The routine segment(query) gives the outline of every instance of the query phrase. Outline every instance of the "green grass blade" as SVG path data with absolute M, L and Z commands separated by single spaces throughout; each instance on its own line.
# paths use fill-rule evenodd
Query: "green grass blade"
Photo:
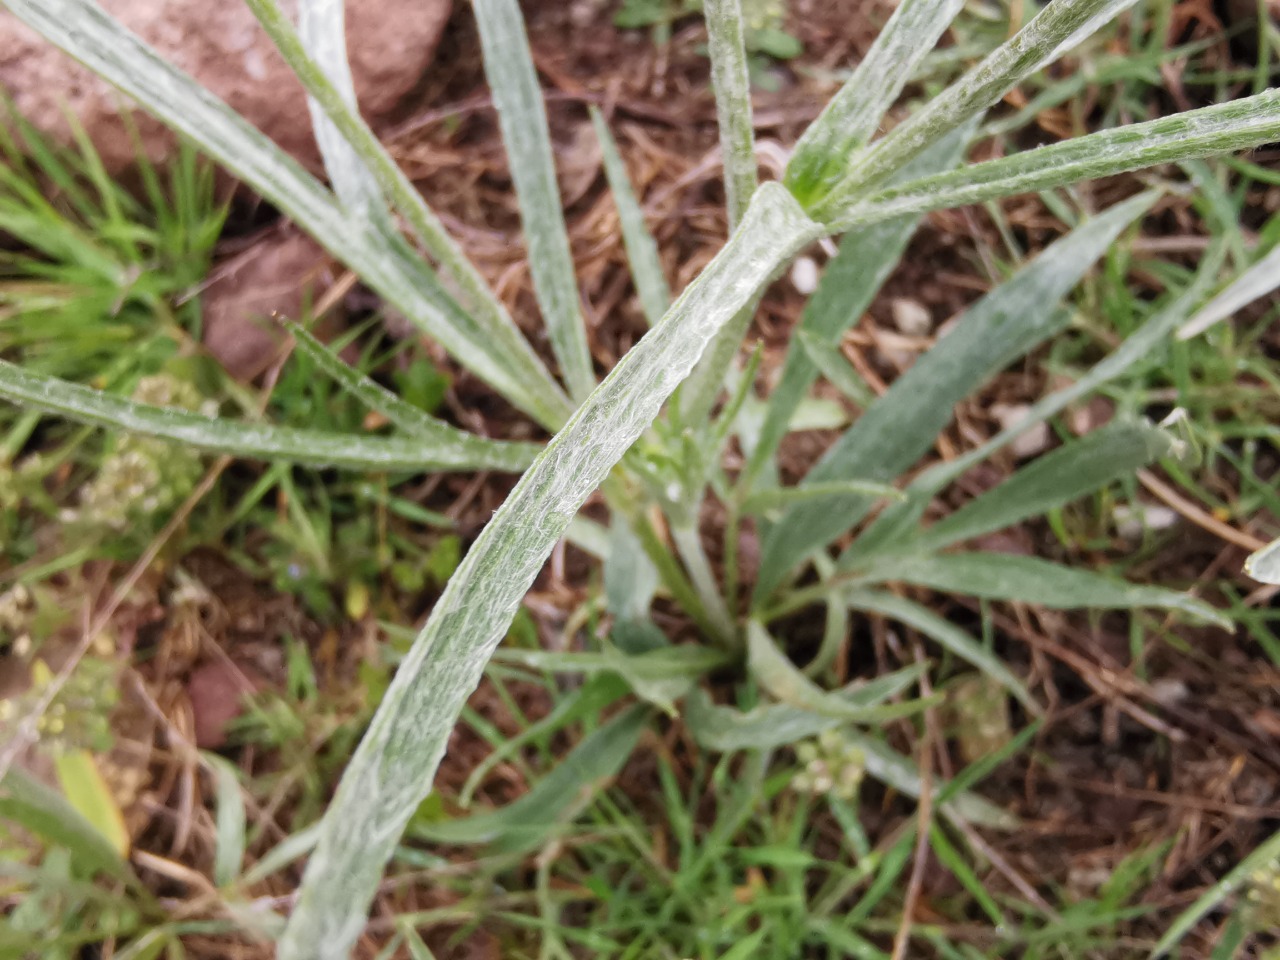
M 1256 871 L 1268 869 L 1280 858 L 1280 832 L 1276 832 L 1248 855 L 1225 876 L 1197 899 L 1188 909 L 1178 916 L 1151 953 L 1152 960 L 1168 955 L 1178 944 L 1206 915 L 1248 883 Z
M 517 472 L 529 465 L 540 450 L 539 445 L 490 441 L 458 431 L 458 436 L 442 436 L 432 444 L 413 438 L 350 435 L 207 417 L 188 411 L 142 404 L 70 382 L 28 371 L 0 360 L 0 399 L 88 424 L 167 439 L 201 449 L 236 456 L 367 471 L 494 470 Z
M 812 484 L 793 487 L 766 488 L 753 493 L 744 500 L 742 506 L 745 513 L 760 514 L 774 509 L 812 501 L 818 501 L 828 498 L 847 498 L 851 496 L 862 496 L 893 500 L 904 499 L 901 491 L 889 484 L 854 480 Z
M 486 75 L 491 89 L 519 203 L 535 292 L 557 360 L 573 395 L 582 400 L 596 385 L 556 175 L 547 118 L 520 10 L 516 0 L 472 0 L 480 35 Z
M 872 140 L 883 118 L 925 56 L 934 48 L 963 5 L 963 0 L 907 0 L 899 5 L 847 82 L 797 141 L 783 181 L 803 203 L 833 187 L 850 155 Z
M 1178 340 L 1186 340 L 1198 335 L 1220 321 L 1231 316 L 1248 304 L 1280 288 L 1280 245 L 1255 263 L 1217 295 L 1178 330 Z M 1280 116 L 1280 101 L 1276 102 L 1275 112 Z
M 30 27 L 135 99 L 139 104 L 201 148 L 281 210 L 471 370 L 519 407 L 553 428 L 563 420 L 564 407 L 546 399 L 490 331 L 463 312 L 403 239 L 356 223 L 336 197 L 255 128 L 185 74 L 173 67 L 89 0 L 2 0 L 4 6 Z
M 847 593 L 847 602 L 853 610 L 877 613 L 916 629 L 933 640 L 946 650 L 978 668 L 1001 684 L 1033 713 L 1038 715 L 1042 712 L 1024 685 L 1005 665 L 1001 658 L 978 643 L 969 634 L 933 613 L 925 607 L 890 593 L 878 591 L 852 591 Z
M 850 233 L 842 240 L 836 257 L 827 264 L 818 288 L 807 303 L 797 329 L 797 337 L 789 347 L 778 383 L 770 394 L 764 423 L 747 468 L 748 479 L 754 480 L 773 457 L 787 430 L 790 419 L 820 372 L 805 338 L 836 351 L 842 335 L 860 319 L 891 272 L 896 268 L 920 218 L 906 217 L 884 221 Z M 914 178 L 947 169 L 959 162 L 974 126 L 970 124 L 943 139 L 905 167 L 901 175 Z
M 339 385 L 371 409 L 383 415 L 399 429 L 428 443 L 470 449 L 477 455 L 500 455 L 510 444 L 477 436 L 436 418 L 391 392 L 369 377 L 353 368 L 299 324 L 288 322 L 285 327 L 294 338 L 296 349 Z
M 1069 315 L 1056 306 L 1125 227 L 1147 210 L 1153 201 L 1152 195 L 1137 196 L 1088 221 L 1046 250 L 1031 264 L 968 310 L 955 329 L 919 360 L 834 444 L 805 478 L 804 485 L 850 479 L 889 483 L 925 453 L 951 418 L 955 404 L 990 377 L 1064 326 Z M 770 531 L 763 546 L 755 599 L 762 602 L 796 564 L 843 533 L 864 516 L 873 502 L 867 497 L 850 497 L 794 507 Z
M 877 185 L 888 179 L 921 150 L 999 101 L 1016 84 L 1133 4 L 1136 0 L 1056 0 L 1041 10 L 1025 27 L 875 145 L 846 159 L 846 172 L 837 185 L 805 208 L 820 222 L 831 222 Z
M 1088 135 L 892 187 L 862 202 L 827 209 L 827 219 L 834 229 L 843 230 L 888 218 L 981 202 L 1001 197 L 1038 191 L 1151 166 L 1253 148 L 1280 138 L 1280 90 L 1272 90 L 1243 99 Z
M 903 546 L 913 552 L 936 552 L 948 546 L 1011 526 L 1025 519 L 1038 516 L 1095 491 L 1120 478 L 1129 476 L 1152 461 L 1169 454 L 1175 443 L 1167 432 L 1144 422 L 1122 422 L 1108 425 L 1041 457 L 1017 471 L 1008 479 L 932 526 L 918 539 Z
M 330 80 L 330 74 L 311 55 L 274 0 L 245 0 L 287 63 L 307 89 L 318 139 L 331 150 L 342 172 L 329 172 L 346 206 L 370 203 L 368 180 L 372 178 L 408 224 L 419 241 L 456 283 L 485 337 L 498 348 L 525 385 L 534 407 L 525 407 L 552 430 L 563 423 L 572 406 L 495 295 L 414 186 L 354 108 L 349 89 Z M 341 6 L 340 0 L 311 0 L 304 12 L 313 4 L 326 6 L 323 38 L 312 41 L 323 45 L 320 51 L 335 62 L 342 53 L 333 6 Z M 391 224 L 381 217 L 376 226 L 385 232 Z M 340 145 L 331 140 L 335 130 L 345 142 Z M 323 123 L 316 111 L 323 111 Z
M 911 666 L 841 692 L 826 692 L 799 671 L 778 647 L 766 629 L 758 622 L 752 620 L 747 629 L 748 670 L 764 690 L 784 704 L 851 722 L 874 724 L 915 714 L 937 703 L 937 699 L 921 699 L 895 704 L 884 704 L 889 698 L 907 689 L 918 681 L 925 669 L 921 666 Z
M 1133 609 L 1147 607 L 1181 611 L 1200 621 L 1227 629 L 1232 625 L 1230 619 L 1209 605 L 1182 592 L 1129 583 L 1098 573 L 1076 569 L 1034 557 L 982 552 L 882 559 L 867 578 L 870 582 L 902 582 L 987 599 L 1017 601 L 1058 609 Z
M 758 184 L 758 171 L 755 157 L 753 117 L 741 0 L 704 0 L 704 12 L 707 30 L 712 83 L 716 101 L 729 227 L 731 233 L 740 221 Z
M 619 221 L 634 283 L 645 316 L 651 328 L 658 323 L 670 304 L 671 294 L 660 260 L 657 245 L 646 224 L 643 212 L 637 199 L 615 140 L 599 111 L 593 106 L 590 112 L 597 138 L 601 146 L 604 170 L 619 214 Z
M 601 783 L 613 777 L 630 756 L 651 714 L 647 706 L 635 705 L 622 712 L 583 739 L 540 781 L 523 796 L 501 809 L 459 819 L 416 825 L 410 831 L 413 837 L 431 842 L 461 845 L 487 844 L 500 853 L 523 853 L 543 845 L 560 833 L 591 799 Z
M 521 599 L 578 509 L 651 422 L 717 331 L 791 255 L 814 238 L 818 229 L 781 186 L 767 185 L 758 191 L 741 229 L 701 276 L 682 294 L 661 323 L 629 351 L 528 470 L 465 557 L 403 662 L 345 773 L 324 821 L 323 836 L 308 866 L 294 912 L 279 949 L 280 960 L 321 960 L 344 957 L 364 924 L 366 910 L 401 831 L 429 788 L 453 724 L 519 606 Z

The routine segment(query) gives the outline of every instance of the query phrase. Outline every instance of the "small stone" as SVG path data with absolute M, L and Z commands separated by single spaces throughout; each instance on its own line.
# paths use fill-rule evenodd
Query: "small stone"
M 819 284 L 820 272 L 817 262 L 809 257 L 799 257 L 793 265 L 790 274 L 791 283 L 800 294 L 808 296 L 815 292 Z
M 891 312 L 893 321 L 898 330 L 905 335 L 919 337 L 927 336 L 931 332 L 933 324 L 932 316 L 927 308 L 918 301 L 910 298 L 895 298 L 891 303 Z
M 171 63 L 194 78 L 302 162 L 316 166 L 319 160 L 303 89 L 244 3 L 201 0 L 98 0 L 105 13 L 118 20 Z M 88 69 L 77 64 L 7 12 L 0 12 L 0 88 L 7 92 L 17 108 L 39 131 L 66 145 L 75 143 L 64 108 L 83 126 L 109 173 L 117 173 L 135 163 L 138 152 L 128 127 L 119 120 L 120 106 L 132 103 Z M 418 84 L 430 64 L 452 7 L 452 0 L 364 0 L 347 6 L 346 31 L 354 84 L 362 114 L 377 128 Z M 178 141 L 157 119 L 138 113 L 136 123 L 143 150 L 151 162 L 164 161 Z M 296 19 L 297 1 L 282 3 L 286 15 Z
M 1027 459 L 1042 453 L 1050 444 L 1050 431 L 1048 425 L 1042 421 L 1027 429 L 1011 442 L 1010 449 L 1017 459 Z M 991 406 L 991 412 L 999 424 L 1002 431 L 1015 428 L 1028 418 L 1030 410 L 1029 404 L 1006 404 L 998 403 Z

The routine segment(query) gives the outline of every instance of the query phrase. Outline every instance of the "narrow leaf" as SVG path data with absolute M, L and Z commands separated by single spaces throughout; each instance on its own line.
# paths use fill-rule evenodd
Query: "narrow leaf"
M 350 435 L 206 417 L 189 411 L 143 404 L 62 380 L 27 371 L 0 360 L 0 398 L 25 406 L 85 423 L 172 440 L 205 450 L 251 458 L 286 460 L 303 464 L 369 471 L 485 470 L 519 471 L 532 462 L 540 448 L 535 444 L 501 443 L 458 433 L 467 439 L 443 439 L 431 444 L 410 438 Z
M 921 537 L 902 547 L 915 553 L 936 552 L 955 543 L 975 538 L 1045 513 L 1095 491 L 1118 479 L 1129 476 L 1155 459 L 1168 455 L 1174 444 L 1168 432 L 1141 422 L 1109 424 L 1040 458 L 1017 471 L 1005 481 L 932 526 Z
M 741 0 L 703 0 L 707 30 L 712 82 L 716 102 L 730 232 L 734 230 L 741 219 L 757 186 L 758 174 L 755 156 L 753 120 Z
M 521 213 L 534 288 L 556 357 L 573 395 L 583 399 L 597 384 L 586 339 L 586 324 L 581 312 L 577 283 L 556 175 L 549 131 L 541 92 L 517 0 L 472 0 L 479 29 L 486 75 L 491 89 Z
M 1186 340 L 1198 335 L 1218 322 L 1231 316 L 1250 303 L 1280 288 L 1280 244 L 1249 268 L 1217 295 L 1178 330 L 1178 339 Z M 1274 110 L 1280 116 L 1280 102 Z
M 828 220 L 834 229 L 844 230 L 888 218 L 977 203 L 1006 196 L 1039 191 L 1155 165 L 1250 149 L 1280 139 L 1280 90 L 1270 90 L 1251 97 L 1076 138 L 896 186 L 875 194 L 864 202 L 856 202 L 828 210 Z
M 651 327 L 658 323 L 670 304 L 671 296 L 659 255 L 657 245 L 648 228 L 615 140 L 599 111 L 593 106 L 591 110 L 591 117 L 602 152 L 604 170 L 619 214 L 619 221 L 632 276 L 645 317 Z
M 1086 222 L 1043 252 L 1035 261 L 970 308 L 954 329 L 892 384 L 891 388 L 854 423 L 805 477 L 804 485 L 854 478 L 888 483 L 925 453 L 952 416 L 954 406 L 981 383 L 1064 327 L 1069 317 L 1057 304 L 1127 225 L 1148 209 L 1154 197 L 1141 194 Z M 770 531 L 764 543 L 755 597 L 758 602 L 766 598 L 793 566 L 813 551 L 831 542 L 860 520 L 874 502 L 863 496 L 793 507 Z
M 1218 244 L 1207 252 L 1193 281 L 1168 304 L 1157 311 L 1113 352 L 1070 385 L 1047 396 L 1031 406 L 1024 417 L 978 447 L 950 461 L 937 464 L 923 472 L 907 489 L 907 501 L 886 509 L 865 532 L 860 535 L 840 559 L 839 569 L 847 569 L 872 554 L 895 551 L 902 542 L 914 535 L 916 526 L 935 494 L 965 472 L 1011 442 L 1028 429 L 1056 415 L 1103 384 L 1112 381 L 1141 361 L 1149 360 L 1172 331 L 1186 319 L 1212 283 L 1223 258 L 1223 246 Z
M 552 429 L 564 421 L 568 402 L 545 388 L 500 334 L 464 313 L 405 240 L 353 220 L 343 204 L 265 136 L 183 72 L 169 64 L 90 0 L 0 0 L 24 23 L 93 70 L 210 155 L 292 219 L 469 369 L 513 402 Z M 315 67 L 316 90 L 328 82 Z M 339 94 L 333 94 L 335 112 L 345 109 Z
M 121 810 L 97 766 L 92 754 L 82 748 L 56 752 L 54 758 L 54 766 L 59 783 L 70 805 L 92 825 L 120 857 L 126 856 L 130 846 L 130 839 Z
M 591 800 L 602 783 L 613 777 L 631 755 L 650 714 L 645 706 L 633 706 L 610 720 L 585 738 L 527 793 L 502 809 L 453 820 L 415 825 L 410 832 L 416 838 L 433 842 L 462 845 L 485 844 L 502 853 L 523 853 L 545 844 L 560 832 Z
M 846 83 L 799 139 L 788 164 L 784 181 L 803 203 L 833 187 L 849 156 L 873 138 L 883 118 L 921 62 L 934 47 L 962 7 L 964 0 L 906 0 L 900 3 Z
M 392 227 L 381 189 L 358 153 L 326 114 L 324 108 L 314 97 L 309 95 L 308 102 L 315 138 L 320 149 L 330 182 L 345 207 L 354 215 L 374 222 L 386 230 Z M 322 71 L 349 111 L 355 107 L 356 102 L 353 81 L 347 55 L 344 0 L 301 0 L 299 7 L 299 37 L 306 51 Z M 273 5 L 275 0 L 262 0 Z
M 748 669 L 764 690 L 784 704 L 851 722 L 871 724 L 913 715 L 939 702 L 941 698 L 916 700 L 895 704 L 884 704 L 889 698 L 905 690 L 918 681 L 924 670 L 924 666 L 913 666 L 834 693 L 824 691 L 797 669 L 779 649 L 766 629 L 753 620 L 747 629 Z
M 288 322 L 286 328 L 295 340 L 296 349 L 311 360 L 326 375 L 372 410 L 381 414 L 398 428 L 428 443 L 469 448 L 480 454 L 488 450 L 493 455 L 510 445 L 477 436 L 436 418 L 387 389 L 351 366 L 298 323 Z
M 1280 830 L 1242 859 L 1229 873 L 1207 890 L 1188 908 L 1175 919 L 1150 954 L 1152 960 L 1168 955 L 1181 941 L 1207 915 L 1248 883 L 1258 871 L 1271 871 L 1280 856 Z
M 235 767 L 223 758 L 213 754 L 205 753 L 202 758 L 213 775 L 216 791 L 214 880 L 218 887 L 225 887 L 233 883 L 240 874 L 246 847 L 246 817 L 238 774 Z
M 1042 9 L 1025 27 L 868 150 L 846 158 L 846 173 L 828 195 L 806 208 L 821 222 L 834 221 L 872 188 L 888 179 L 921 150 L 995 104 L 1016 84 L 1133 4 L 1136 0 L 1056 0 Z
M 763 513 L 769 510 L 796 504 L 833 498 L 847 498 L 851 496 L 862 496 L 893 500 L 903 500 L 903 493 L 891 485 L 867 481 L 849 480 L 789 487 L 759 489 L 744 500 L 743 508 L 746 513 Z
M 1247 575 L 1260 582 L 1273 585 L 1280 585 L 1280 538 L 1252 554 L 1246 561 L 1244 571 Z
M 73 859 L 95 870 L 101 870 L 114 876 L 127 879 L 133 875 L 115 845 L 60 794 L 15 766 L 11 766 L 0 780 L 0 817 L 18 824 L 43 840 L 69 850 Z
M 661 323 L 629 351 L 531 466 L 472 547 L 435 606 L 431 617 L 404 660 L 349 765 L 326 815 L 321 840 L 308 865 L 295 909 L 279 949 L 280 960 L 321 960 L 344 957 L 362 929 L 368 905 L 399 834 L 430 785 L 455 720 L 519 606 L 520 600 L 581 505 L 651 422 L 714 335 L 818 229 L 780 185 L 766 184 L 756 194 L 742 228 L 673 306 Z
M 830 371 L 815 360 L 811 345 L 824 344 L 834 352 L 845 332 L 860 320 L 889 274 L 895 269 L 920 220 L 917 216 L 887 220 L 847 234 L 842 240 L 837 255 L 825 267 L 818 289 L 807 303 L 799 321 L 796 339 L 790 344 L 779 380 L 770 394 L 764 423 L 746 470 L 748 479 L 754 481 L 775 453 L 794 414 L 820 371 L 831 380 Z M 971 123 L 939 141 L 906 166 L 900 174 L 911 179 L 953 167 L 960 159 L 974 127 Z M 850 391 L 857 391 L 853 384 L 846 385 Z
M 784 704 L 765 705 L 746 712 L 714 704 L 703 691 L 697 690 L 685 702 L 685 722 L 697 742 L 706 749 L 724 752 L 743 750 L 762 751 L 793 744 L 827 730 L 840 730 L 841 739 L 863 751 L 866 774 L 907 795 L 919 797 L 923 790 L 916 764 L 874 738 L 855 732 L 845 721 Z M 1013 829 L 1018 825 L 1016 818 L 973 793 L 961 792 L 943 804 L 943 810 L 972 823 L 997 829 Z M 944 781 L 933 784 L 936 792 L 944 792 L 950 784 Z
M 871 582 L 902 582 L 989 599 L 1019 601 L 1053 608 L 1130 609 L 1149 607 L 1182 611 L 1198 620 L 1226 629 L 1230 628 L 1231 620 L 1211 606 L 1184 593 L 1130 583 L 1097 573 L 1076 569 L 1034 557 L 980 552 L 889 558 L 878 562 L 869 578 Z
M 969 634 L 920 605 L 890 593 L 879 591 L 851 591 L 846 594 L 849 606 L 856 611 L 877 613 L 916 629 L 949 652 L 975 666 L 1003 686 L 1034 714 L 1039 715 L 1042 711 L 1023 684 L 1007 667 L 1001 658 L 978 643 Z

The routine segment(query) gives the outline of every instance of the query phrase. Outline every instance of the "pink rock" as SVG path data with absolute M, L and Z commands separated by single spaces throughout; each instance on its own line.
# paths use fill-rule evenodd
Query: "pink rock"
M 303 91 L 242 0 L 97 0 L 103 8 L 177 66 L 193 76 L 305 164 L 316 166 L 318 158 Z M 24 116 L 40 130 L 62 142 L 70 142 L 70 127 L 62 111 L 66 105 L 88 132 L 109 171 L 118 172 L 136 160 L 137 146 L 118 114 L 125 97 L 21 24 L 11 13 L 0 11 L 0 84 Z M 347 38 L 356 90 L 363 114 L 376 127 L 420 81 L 430 63 L 451 9 L 452 0 L 350 0 L 347 5 Z M 137 126 L 148 157 L 161 162 L 174 147 L 176 139 L 155 119 L 138 113 Z M 296 0 L 283 0 L 287 14 L 296 15 Z

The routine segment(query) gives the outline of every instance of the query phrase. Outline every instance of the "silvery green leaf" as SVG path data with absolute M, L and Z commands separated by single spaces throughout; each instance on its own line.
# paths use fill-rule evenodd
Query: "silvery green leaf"
M 1275 585 L 1280 585 L 1280 538 L 1252 554 L 1246 561 L 1244 571 L 1247 575 L 1260 582 Z
M 603 164 L 619 217 L 619 222 L 634 284 L 645 316 L 651 327 L 658 323 L 670 304 L 671 296 L 659 255 L 657 245 L 647 225 L 616 143 L 607 125 L 597 109 L 592 106 L 591 117 L 602 151 Z
M 750 88 L 741 0 L 704 0 L 703 6 L 708 34 L 708 50 L 711 62 L 711 77 L 716 101 L 729 225 L 731 233 L 742 217 L 758 182 Z
M 1065 326 L 1070 316 L 1058 303 L 1128 224 L 1148 210 L 1155 197 L 1148 194 L 1135 197 L 1088 221 L 1048 248 L 1015 276 L 970 307 L 955 328 L 892 384 L 889 390 L 854 423 L 807 474 L 802 485 L 853 479 L 884 483 L 893 480 L 925 453 L 952 417 L 954 406 L 991 376 Z M 765 537 L 755 596 L 759 603 L 810 553 L 834 540 L 864 517 L 873 502 L 870 498 L 851 496 L 792 507 Z
M 1178 330 L 1178 339 L 1186 340 L 1198 335 L 1220 321 L 1231 316 L 1252 302 L 1280 288 L 1280 246 L 1277 246 L 1255 263 L 1217 295 Z M 1280 103 L 1275 109 L 1280 113 Z
M 272 142 L 186 74 L 174 68 L 90 0 L 2 0 L 20 20 L 135 99 L 140 105 L 197 145 L 297 223 L 407 317 L 451 352 L 462 364 L 524 410 L 553 428 L 563 421 L 568 403 L 529 369 L 530 349 L 518 357 L 501 334 L 463 312 L 439 281 L 403 239 L 352 218 L 342 203 Z M 323 74 L 313 65 L 313 94 L 326 84 Z M 345 109 L 339 94 L 334 93 L 334 111 Z
M 596 385 L 558 184 L 546 115 L 521 13 L 516 0 L 472 0 L 480 35 L 485 69 L 494 101 L 520 208 L 534 288 L 556 357 L 573 395 L 581 400 Z
M 747 630 L 748 670 L 766 692 L 788 706 L 797 707 L 825 716 L 837 717 L 845 721 L 867 724 L 881 723 L 918 713 L 937 703 L 936 699 L 920 699 L 897 703 L 885 703 L 888 699 L 918 682 L 925 669 L 923 665 L 909 667 L 839 691 L 825 691 L 802 673 L 779 649 L 767 630 L 759 622 L 751 621 Z
M 873 195 L 827 209 L 826 220 L 833 229 L 844 230 L 888 218 L 971 204 L 1006 196 L 1039 191 L 1155 165 L 1248 149 L 1280 139 L 1280 90 L 1270 90 L 1251 97 L 1076 138 L 888 188 Z
M 512 854 L 526 852 L 545 844 L 561 833 L 592 799 L 602 783 L 613 777 L 630 756 L 650 715 L 649 708 L 636 705 L 622 712 L 585 737 L 549 773 L 524 795 L 501 809 L 453 820 L 415 824 L 410 831 L 415 838 L 436 843 L 463 845 L 485 844 L 495 852 Z
M 1144 422 L 1112 423 L 1043 456 L 1017 470 L 1011 477 L 935 524 L 902 548 L 917 553 L 932 553 L 959 542 L 973 539 L 1040 515 L 1093 492 L 1118 479 L 1129 476 L 1155 459 L 1169 455 L 1174 442 L 1167 432 Z
M 797 250 L 815 238 L 819 230 L 782 186 L 768 183 L 757 192 L 741 228 L 697 280 L 687 288 L 662 321 L 625 356 L 536 459 L 467 554 L 397 672 L 362 741 L 348 765 L 324 820 L 322 838 L 308 865 L 290 923 L 278 948 L 281 960 L 327 960 L 345 957 L 364 925 L 368 905 L 400 833 L 429 788 L 454 723 L 535 576 L 581 505 L 651 422 L 714 335 Z
M 1011 442 L 1027 430 L 1066 410 L 1069 406 L 1144 360 L 1150 360 L 1172 331 L 1184 322 L 1212 284 L 1223 259 L 1223 246 L 1219 244 L 1207 250 L 1194 280 L 1168 304 L 1157 311 L 1115 350 L 1071 384 L 1033 404 L 1022 419 L 1002 430 L 987 442 L 950 461 L 937 464 L 924 471 L 908 486 L 906 502 L 885 509 L 842 555 L 839 566 L 843 570 L 876 553 L 900 551 L 913 536 L 916 525 L 934 496 L 949 483 Z
M 1228 630 L 1232 620 L 1211 606 L 1182 592 L 1131 583 L 1099 573 L 1077 569 L 1034 557 L 977 551 L 964 553 L 880 558 L 862 582 L 896 582 L 908 583 L 986 599 L 1018 601 L 1058 609 L 1135 609 L 1147 607 L 1182 611 L 1200 621 Z
M 217 803 L 215 825 L 214 881 L 220 887 L 226 887 L 239 876 L 246 848 L 246 815 L 238 775 L 235 767 L 223 757 L 207 753 L 201 758 L 214 776 Z
M 918 216 L 886 220 L 849 233 L 841 241 L 837 255 L 825 267 L 817 290 L 806 304 L 775 387 L 771 390 L 758 440 L 752 449 L 746 472 L 749 480 L 755 481 L 789 429 L 798 429 L 789 423 L 820 371 L 814 353 L 824 344 L 834 352 L 845 332 L 858 322 L 899 260 L 918 224 Z M 968 125 L 943 138 L 904 168 L 900 175 L 909 179 L 944 170 L 959 162 L 974 126 Z M 852 382 L 845 387 L 856 393 L 856 386 Z M 828 367 L 821 371 L 827 374 L 834 372 Z
M 517 472 L 529 465 L 540 450 L 538 445 L 487 440 L 461 431 L 439 434 L 433 441 L 396 436 L 373 436 L 342 434 L 207 417 L 181 409 L 148 405 L 33 372 L 0 360 L 0 399 L 85 423 L 171 440 L 201 449 L 236 456 L 369 471 L 498 470 Z
M 1133 4 L 1136 0 L 1056 0 L 1046 6 L 1016 34 L 869 149 L 856 152 L 846 160 L 845 176 L 824 196 L 820 194 L 806 207 L 821 223 L 843 220 L 839 212 L 849 209 L 929 145 L 997 103 L 1016 84 Z
M 933 48 L 963 6 L 963 0 L 906 0 L 900 3 L 846 83 L 796 143 L 784 180 L 801 201 L 830 187 L 852 155 L 873 138 L 883 118 L 921 62 Z
M 1001 658 L 978 643 L 966 632 L 921 605 L 887 592 L 879 591 L 847 591 L 846 596 L 849 606 L 854 610 L 877 613 L 913 628 L 932 639 L 949 652 L 979 668 L 986 675 L 1000 683 L 1034 714 L 1043 713 L 1022 682 L 1010 671 Z

